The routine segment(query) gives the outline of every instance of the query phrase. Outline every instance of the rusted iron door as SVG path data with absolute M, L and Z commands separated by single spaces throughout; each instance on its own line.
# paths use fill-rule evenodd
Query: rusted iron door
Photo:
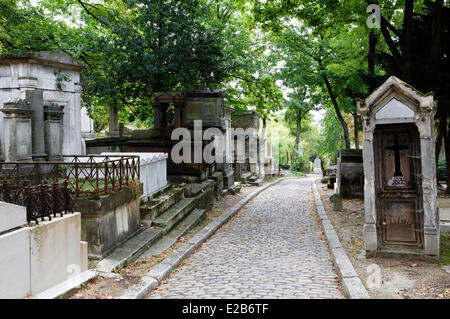
M 402 248 L 419 249 L 423 247 L 423 217 L 421 183 L 420 140 L 418 130 L 414 124 L 397 125 L 378 125 L 374 135 L 376 198 L 377 223 L 379 248 L 384 249 L 391 249 Z

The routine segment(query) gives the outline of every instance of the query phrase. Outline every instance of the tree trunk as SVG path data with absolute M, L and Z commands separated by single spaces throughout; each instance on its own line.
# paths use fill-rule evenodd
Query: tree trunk
M 438 117 L 439 121 L 437 129 L 437 134 L 435 142 L 435 153 L 436 167 L 437 169 L 439 159 L 439 155 L 441 151 L 443 139 L 446 132 L 446 126 L 447 122 L 446 121 L 447 116 L 444 111 L 443 113 L 438 113 Z
M 433 6 L 432 15 L 432 33 L 430 53 L 431 67 L 434 74 L 436 74 L 439 70 L 439 52 L 441 35 L 442 15 L 443 0 L 436 0 Z M 433 77 L 435 83 L 432 84 L 437 85 L 437 77 Z
M 368 62 L 368 66 L 369 84 L 370 88 L 368 89 L 372 90 L 376 87 L 375 74 L 375 67 L 376 61 L 375 62 L 376 51 L 376 47 L 378 40 L 378 36 L 374 31 L 370 31 L 369 36 L 369 43 Z
M 331 100 L 336 114 L 341 125 L 342 125 L 344 133 L 345 146 L 347 149 L 351 148 L 348 126 L 343 117 L 341 113 L 335 96 L 328 78 L 326 75 L 322 75 L 329 94 Z
M 164 18 L 162 14 L 163 6 L 163 1 L 161 0 L 159 1 L 158 16 L 158 20 L 157 25 L 158 23 L 157 38 L 157 47 L 159 51 L 162 48 L 163 44 L 164 37 L 163 33 L 164 23 L 163 25 L 164 19 Z M 163 74 L 159 72 L 158 72 L 155 77 L 155 86 L 152 88 L 155 93 L 163 91 Z M 158 59 L 158 64 L 162 64 L 160 60 L 159 61 L 160 57 L 158 54 L 154 56 Z
M 369 36 L 369 44 L 368 63 L 368 69 L 369 75 L 373 75 L 375 72 L 375 59 L 376 49 L 376 45 L 378 41 L 378 37 L 375 33 L 374 31 L 370 31 Z
M 266 136 L 266 135 L 267 119 L 265 118 L 262 119 L 263 125 L 261 134 L 261 138 L 265 140 Z
M 439 160 L 439 156 L 442 148 L 442 142 L 444 137 L 445 123 L 442 119 L 440 119 L 438 127 L 438 130 L 435 145 L 436 145 L 435 152 L 436 169 L 437 169 Z
M 439 50 L 440 46 L 441 38 L 442 12 L 443 0 L 436 0 L 433 6 L 432 15 L 432 34 L 430 52 L 430 57 L 431 71 L 434 75 L 432 78 L 433 83 L 431 83 L 433 91 L 438 91 L 439 81 L 437 75 L 439 71 L 439 62 L 440 54 Z M 446 126 L 447 124 L 447 116 L 444 108 L 442 108 L 440 103 L 438 103 L 438 114 L 442 113 L 439 118 L 439 122 L 437 135 L 436 140 L 436 148 L 435 152 L 436 158 L 436 172 L 438 167 L 439 157 L 442 146 L 442 142 L 445 134 L 447 134 Z M 450 141 L 444 139 L 445 149 L 446 151 L 449 146 L 446 144 Z M 448 167 L 448 160 L 447 165 Z
M 301 127 L 302 116 L 302 112 L 301 109 L 299 109 L 297 115 L 296 123 L 297 127 L 296 137 L 295 140 L 296 150 L 298 151 L 300 139 Z
M 405 0 L 405 4 L 403 26 L 403 32 L 401 41 L 402 53 L 402 72 L 403 80 L 409 84 L 414 85 L 413 81 L 412 68 L 413 44 L 413 31 L 412 31 L 414 7 L 414 0 Z
M 449 135 L 450 131 L 447 124 L 448 122 L 447 116 L 444 116 L 445 122 L 444 130 L 443 135 L 444 135 L 445 153 L 446 158 L 447 176 L 447 184 L 446 193 L 450 194 L 450 173 L 449 175 L 450 169 L 450 137 Z
M 358 115 L 357 113 L 353 113 L 354 123 L 354 135 L 355 145 L 355 149 L 359 149 L 360 148 L 359 139 L 359 126 Z

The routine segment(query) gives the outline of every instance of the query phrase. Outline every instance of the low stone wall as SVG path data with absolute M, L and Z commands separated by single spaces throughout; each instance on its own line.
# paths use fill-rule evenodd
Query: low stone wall
M 143 185 L 143 192 L 142 197 L 146 198 L 157 192 L 167 186 L 167 164 L 168 154 L 164 153 L 119 153 L 105 152 L 100 155 L 111 156 L 140 156 L 140 180 Z
M 75 210 L 81 212 L 81 235 L 83 240 L 88 242 L 89 252 L 89 257 L 96 259 L 102 259 L 111 251 L 127 239 L 135 234 L 141 229 L 140 210 L 140 197 L 142 193 L 142 187 L 139 181 L 129 182 L 129 187 L 125 189 L 103 197 L 98 200 L 86 199 L 75 199 Z
M 42 221 L 37 225 L 30 227 L 23 227 L 3 233 L 0 237 L 0 298 L 24 298 L 30 295 L 35 295 L 65 281 L 78 274 L 87 270 L 88 265 L 86 243 L 81 242 L 81 213 L 75 213 L 54 218 L 50 221 Z M 10 205 L 9 209 L 20 215 L 26 215 L 25 207 L 9 204 L 5 205 Z

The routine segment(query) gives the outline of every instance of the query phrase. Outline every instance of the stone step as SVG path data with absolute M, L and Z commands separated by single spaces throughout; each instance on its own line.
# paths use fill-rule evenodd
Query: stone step
M 249 178 L 252 177 L 253 174 L 251 173 L 245 173 L 241 174 L 241 178 L 240 176 L 242 184 L 248 184 L 249 182 Z
M 250 183 L 255 182 L 258 180 L 257 176 L 253 175 L 249 177 L 248 180 Z
M 195 205 L 195 198 L 185 198 L 180 201 L 174 205 L 161 215 L 155 219 L 154 219 L 152 224 L 158 226 L 162 229 L 164 233 L 167 233 L 180 221 L 194 209 Z
M 203 221 L 206 216 L 206 211 L 201 209 L 195 209 L 179 223 L 167 234 L 154 243 L 151 247 L 142 254 L 138 260 L 150 259 L 153 256 L 158 256 L 171 247 L 183 236 L 190 230 Z
M 228 192 L 233 195 L 234 195 L 240 192 L 241 188 L 241 183 L 237 182 L 236 181 L 232 187 L 228 189 Z
M 206 188 L 207 188 L 209 184 L 207 183 L 194 183 L 187 185 L 185 188 L 185 197 L 192 198 L 197 196 L 204 192 Z
M 129 263 L 137 258 L 144 251 L 149 247 L 157 240 L 162 236 L 164 230 L 158 229 L 153 229 L 149 228 L 141 232 L 137 235 L 133 237 L 117 248 L 110 253 L 107 257 L 100 261 L 97 265 L 96 270 L 102 272 L 110 272 L 116 269 L 122 268 L 125 264 Z
M 151 221 L 152 221 L 175 204 L 184 198 L 184 187 L 176 188 L 178 187 L 174 187 L 161 194 L 156 199 L 152 199 L 140 206 L 140 210 L 141 218 L 142 222 L 148 225 L 152 225 Z
M 258 179 L 254 181 L 250 181 L 250 184 L 256 186 L 262 186 L 263 184 L 263 179 Z

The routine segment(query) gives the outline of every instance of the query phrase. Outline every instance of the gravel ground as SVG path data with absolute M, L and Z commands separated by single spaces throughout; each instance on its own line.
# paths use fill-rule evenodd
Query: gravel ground
M 367 289 L 372 298 L 398 298 L 402 299 L 417 298 L 427 298 L 450 299 L 450 274 L 444 269 L 447 258 L 443 252 L 440 263 L 434 263 L 394 258 L 378 258 L 366 259 L 364 255 L 363 246 L 364 200 L 343 200 L 344 209 L 340 212 L 333 211 L 329 197 L 333 194 L 333 190 L 328 190 L 325 185 L 320 183 L 320 178 L 316 183 L 329 218 L 333 225 L 354 267 Z M 369 276 L 374 274 L 374 270 L 378 269 L 380 266 L 381 284 L 378 288 L 366 287 Z M 449 241 L 442 237 L 441 246 L 450 252 Z
M 329 251 L 316 219 L 312 194 L 312 177 L 301 179 L 286 179 L 265 191 L 248 204 L 224 226 L 205 243 L 159 287 L 152 292 L 148 298 L 343 298 L 336 273 L 329 258 Z

